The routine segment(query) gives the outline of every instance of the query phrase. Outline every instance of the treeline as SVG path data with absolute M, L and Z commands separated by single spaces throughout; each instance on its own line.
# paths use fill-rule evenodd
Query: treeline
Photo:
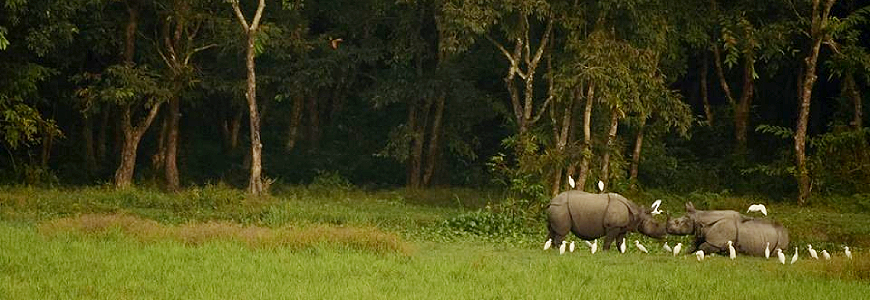
M 566 188 L 569 175 L 577 181 L 577 188 L 590 190 L 599 179 L 611 190 L 662 188 L 677 191 L 757 193 L 805 202 L 813 195 L 870 193 L 870 155 L 863 101 L 870 82 L 868 7 L 857 1 L 838 0 L 692 1 L 656 0 L 561 1 L 378 0 L 280 1 L 137 0 L 7 1 L 0 15 L 0 135 L 6 154 L 0 161 L 3 180 L 14 184 L 89 184 L 109 182 L 121 188 L 138 182 L 175 190 L 189 184 L 224 181 L 260 194 L 273 182 L 302 183 L 314 180 L 347 180 L 358 185 L 424 187 L 436 185 L 481 186 L 495 182 L 522 196 L 541 197 Z

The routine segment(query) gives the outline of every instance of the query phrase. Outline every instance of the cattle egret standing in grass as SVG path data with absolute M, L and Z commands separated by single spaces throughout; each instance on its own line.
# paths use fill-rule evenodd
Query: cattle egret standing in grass
M 559 248 L 560 255 L 565 253 L 566 247 L 566 243 L 567 245 L 566 241 L 563 240 Z
M 575 181 L 570 174 L 569 176 L 568 174 L 568 181 L 569 185 L 572 189 L 575 188 Z
M 768 259 L 769 259 L 770 253 L 769 244 L 771 243 L 767 242 L 766 241 L 765 253 L 764 251 L 765 255 L 765 258 Z
M 662 248 L 667 252 L 672 254 L 673 250 L 667 243 L 668 242 L 665 242 Z
M 780 257 L 779 258 L 779 262 L 784 265 L 785 263 L 785 253 L 782 253 L 782 249 L 776 248 L 776 256 Z
M 798 247 L 795 247 L 795 253 L 792 258 L 790 262 L 790 264 L 794 264 L 797 261 L 798 257 Z
M 590 246 L 590 250 L 592 254 L 595 254 L 597 251 L 598 247 L 597 242 L 597 238 Z
M 826 260 L 830 260 L 831 258 L 830 254 L 826 251 L 828 250 L 822 250 L 822 254 L 825 259 Z
M 623 237 L 622 242 L 619 246 L 619 249 L 621 253 L 625 253 L 626 249 L 626 239 L 624 238 Z
M 733 246 L 733 242 L 729 240 L 727 244 L 728 244 L 729 254 L 730 259 L 732 259 L 732 260 L 736 258 L 736 250 Z
M 700 261 L 704 260 L 704 252 L 703 250 L 699 250 L 695 252 L 696 257 L 698 261 Z
M 572 241 L 569 246 L 569 252 L 573 253 L 575 250 L 575 243 L 576 242 Z
M 810 255 L 813 259 L 818 259 L 818 256 L 816 250 L 813 249 L 811 245 L 812 244 L 808 244 L 807 248 Z
M 766 216 L 767 215 L 767 211 L 765 206 L 762 204 L 753 204 L 755 205 L 750 205 L 749 209 L 748 207 L 747 213 L 750 212 L 760 212 Z
M 587 246 L 591 248 L 593 244 L 591 242 L 584 240 L 584 241 L 587 245 Z
M 552 239 L 549 239 L 545 242 L 543 250 L 548 250 L 552 245 Z
M 682 246 L 682 243 L 678 243 L 673 249 L 673 255 L 675 256 L 679 254 L 681 250 Z
M 598 187 L 600 191 L 600 192 L 604 192 L 604 185 L 603 181 L 599 180 L 598 183 Z
M 851 260 L 852 258 L 852 254 L 848 246 L 844 246 L 842 247 L 846 250 L 844 251 L 846 256 Z
M 635 245 L 641 252 L 648 253 L 648 250 L 641 244 L 640 244 L 638 240 L 635 240 Z
M 663 211 L 659 209 L 660 204 L 661 206 L 662 200 L 660 199 L 657 200 L 650 206 L 654 209 L 651 212 L 652 215 L 655 215 L 663 213 Z

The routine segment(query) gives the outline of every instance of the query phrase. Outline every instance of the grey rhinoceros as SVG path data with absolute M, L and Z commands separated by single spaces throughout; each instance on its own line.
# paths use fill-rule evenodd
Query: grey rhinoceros
M 727 241 L 732 241 L 737 252 L 758 256 L 763 256 L 767 246 L 772 254 L 776 248 L 788 250 L 789 238 L 787 229 L 777 222 L 767 220 L 751 218 L 743 215 L 736 211 L 726 210 L 697 210 L 690 201 L 686 206 L 686 215 L 679 218 L 669 219 L 667 223 L 667 233 L 675 235 L 695 234 L 694 248 L 689 251 L 702 250 L 706 253 L 724 252 L 728 250 Z
M 626 232 L 635 231 L 654 238 L 660 238 L 666 235 L 665 224 L 654 219 L 647 208 L 639 206 L 617 193 L 594 194 L 576 190 L 562 192 L 551 200 L 548 209 L 548 219 L 549 236 L 553 244 L 558 246 L 570 231 L 583 240 L 591 240 L 605 236 L 603 249 L 607 251 L 614 240 L 621 244 Z

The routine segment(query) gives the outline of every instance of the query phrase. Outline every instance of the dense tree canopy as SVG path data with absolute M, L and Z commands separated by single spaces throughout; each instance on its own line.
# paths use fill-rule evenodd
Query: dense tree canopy
M 8 0 L 0 13 L 0 128 L 2 179 L 8 183 L 43 184 L 154 184 L 171 191 L 187 185 L 224 182 L 263 193 L 271 183 L 306 183 L 319 176 L 340 176 L 357 185 L 420 188 L 435 186 L 481 186 L 496 183 L 523 196 L 541 197 L 567 188 L 568 175 L 578 179 L 578 189 L 591 189 L 591 182 L 604 181 L 613 190 L 660 188 L 681 191 L 756 193 L 803 203 L 813 195 L 870 193 L 870 132 L 864 120 L 870 76 L 870 6 L 851 0 L 680 1 L 666 0 L 515 0 L 501 1 L 436 0 L 222 1 L 177 0 Z

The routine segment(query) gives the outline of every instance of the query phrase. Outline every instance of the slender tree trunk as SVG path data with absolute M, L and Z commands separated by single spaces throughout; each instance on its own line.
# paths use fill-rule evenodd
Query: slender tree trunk
M 260 134 L 260 118 L 257 104 L 256 93 L 255 50 L 255 42 L 259 24 L 265 4 L 265 0 L 259 0 L 258 6 L 254 17 L 249 25 L 239 7 L 238 0 L 233 0 L 231 3 L 235 14 L 240 23 L 247 38 L 246 49 L 247 88 L 246 95 L 248 104 L 250 123 L 249 121 L 251 150 L 251 172 L 249 180 L 249 194 L 258 195 L 265 193 L 265 188 L 262 176 L 262 146 Z
M 95 175 L 97 168 L 95 148 L 93 130 L 93 121 L 91 117 L 86 114 L 83 117 L 82 135 L 84 142 L 84 157 L 86 169 L 89 177 Z
M 632 157 L 632 162 L 630 172 L 629 180 L 632 189 L 637 189 L 637 181 L 640 159 L 641 161 L 641 153 L 644 136 L 645 129 L 645 125 L 647 121 L 647 117 L 645 116 L 641 118 L 633 152 Z
M 288 130 L 288 139 L 284 149 L 288 152 L 292 151 L 296 144 L 298 140 L 299 134 L 298 134 L 301 123 L 302 117 L 302 112 L 304 104 L 304 98 L 302 95 L 298 95 L 293 98 L 293 107 L 291 113 L 290 120 L 290 124 Z
M 566 103 L 562 117 L 561 124 L 554 124 L 554 128 L 558 128 L 558 130 L 554 129 L 556 144 L 556 149 L 555 149 L 559 156 L 563 156 L 565 154 L 569 136 L 570 127 L 572 122 L 573 103 L 573 99 Z M 554 169 L 553 176 L 553 182 L 551 188 L 551 196 L 557 196 L 562 188 L 563 168 L 562 164 L 558 164 Z
M 307 138 L 309 143 L 309 151 L 314 151 L 318 150 L 321 133 L 321 125 L 319 109 L 319 104 L 318 97 L 308 97 L 308 103 L 307 108 L 308 110 L 307 115 L 309 123 L 308 130 L 309 130 Z
M 426 187 L 431 186 L 431 182 L 437 166 L 436 162 L 439 154 L 442 120 L 446 99 L 446 95 L 441 95 L 436 100 L 436 105 L 434 119 L 432 125 L 426 157 L 425 171 L 423 173 L 422 186 Z
M 605 186 L 609 186 L 609 167 L 610 157 L 617 133 L 619 114 L 618 110 L 615 108 L 611 108 L 611 117 L 609 131 L 605 149 L 602 157 L 601 176 L 600 180 L 604 182 Z
M 259 195 L 265 193 L 262 177 L 262 146 L 260 134 L 260 119 L 257 105 L 256 92 L 255 54 L 255 33 L 249 31 L 248 35 L 246 57 L 247 79 L 247 88 L 246 97 L 248 102 L 250 122 L 249 122 L 251 146 L 251 172 L 249 180 L 249 192 L 255 195 Z
M 816 71 L 816 67 L 821 44 L 826 35 L 825 30 L 827 26 L 830 10 L 836 0 L 827 0 L 824 5 L 824 8 L 820 8 L 819 0 L 813 0 L 812 5 L 811 27 L 810 34 L 812 42 L 809 53 L 805 59 L 805 73 L 803 77 L 799 114 L 795 132 L 795 148 L 797 172 L 796 176 L 799 189 L 798 205 L 804 205 L 808 199 L 811 191 L 811 187 L 808 169 L 806 163 L 806 156 L 805 152 L 807 127 L 812 94 L 813 85 L 817 78 Z
M 853 106 L 853 120 L 849 123 L 854 129 L 859 130 L 863 127 L 863 118 L 862 97 L 859 89 L 852 73 L 847 73 L 844 79 L 843 85 L 843 92 L 852 100 Z
M 722 88 L 727 100 L 730 105 L 735 105 L 735 101 L 731 93 L 731 91 L 726 78 L 724 72 L 722 65 L 722 60 L 720 51 L 717 45 L 713 44 L 711 47 L 713 51 L 714 57 L 714 64 L 719 80 L 721 88 Z
M 100 126 L 97 133 L 96 150 L 96 158 L 101 164 L 105 162 L 107 156 L 108 136 L 107 132 L 108 132 L 110 116 L 110 109 L 108 104 L 104 104 L 101 110 Z
M 735 136 L 737 153 L 745 153 L 747 140 L 747 131 L 749 119 L 749 113 L 754 93 L 754 80 L 752 75 L 753 71 L 754 60 L 750 55 L 745 60 L 743 79 L 743 90 L 738 104 L 735 110 Z
M 161 122 L 160 131 L 157 137 L 157 144 L 156 148 L 157 150 L 152 157 L 152 167 L 154 174 L 154 179 L 157 180 L 156 176 L 162 171 L 165 165 L 166 149 L 166 138 L 169 126 L 168 123 L 168 117 L 163 117 Z
M 166 133 L 165 154 L 165 166 L 164 168 L 166 184 L 166 189 L 173 192 L 178 191 L 180 187 L 179 171 L 177 165 L 177 160 L 180 113 L 180 101 L 177 96 L 170 98 L 168 105 L 168 115 L 166 119 L 167 129 Z
M 224 133 L 226 152 L 232 152 L 238 147 L 239 135 L 242 119 L 244 115 L 244 109 L 235 110 L 231 107 L 232 112 L 232 116 L 229 117 L 229 119 L 225 119 L 222 127 Z
M 48 164 L 50 159 L 52 146 L 53 146 L 54 135 L 52 131 L 48 131 L 48 133 L 43 136 L 42 144 L 41 159 L 41 166 L 44 168 L 48 168 Z
M 592 156 L 591 139 L 591 118 L 594 99 L 594 85 L 590 84 L 588 88 L 584 112 L 583 129 L 584 134 L 582 154 L 580 162 L 578 178 L 576 182 L 576 189 L 580 190 L 584 190 L 586 180 L 589 170 L 589 162 Z
M 700 72 L 700 87 L 701 97 L 706 118 L 708 125 L 712 126 L 714 121 L 714 116 L 709 102 L 708 87 L 707 73 L 709 69 L 708 63 L 709 59 L 706 51 L 703 56 L 703 60 L 702 69 Z
M 408 176 L 408 187 L 414 189 L 418 189 L 422 187 L 422 164 L 426 129 L 428 122 L 428 116 L 432 103 L 431 99 L 426 99 L 423 108 L 419 109 L 415 103 L 412 108 L 414 111 L 414 116 L 408 116 L 415 119 L 415 125 L 411 127 L 413 138 L 411 152 L 409 157 Z

